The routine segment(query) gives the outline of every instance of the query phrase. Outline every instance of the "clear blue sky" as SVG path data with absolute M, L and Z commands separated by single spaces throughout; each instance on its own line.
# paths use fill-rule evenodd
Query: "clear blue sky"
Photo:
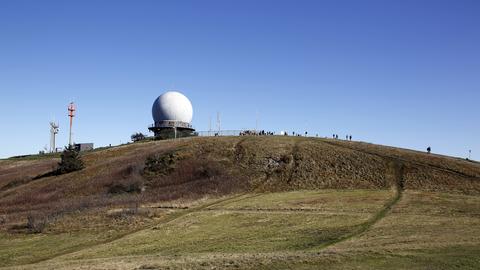
M 465 157 L 470 148 L 475 159 L 480 159 L 480 1 L 441 0 L 355 1 L 259 1 L 40 1 L 2 0 L 0 8 L 0 157 L 39 152 L 49 141 L 49 121 L 55 117 L 60 123 L 59 145 L 65 145 L 68 140 L 67 104 L 73 99 L 78 105 L 78 114 L 74 124 L 75 142 L 93 142 L 98 146 L 126 142 L 135 131 L 147 132 L 147 125 L 151 124 L 151 106 L 155 98 L 167 89 L 176 89 L 186 94 L 194 105 L 194 126 L 199 130 L 208 130 L 209 116 L 214 119 L 217 111 L 221 112 L 223 129 L 254 128 L 258 110 L 261 129 L 318 133 L 322 136 L 353 134 L 354 139 L 377 143 L 423 150 L 430 145 L 434 152 Z

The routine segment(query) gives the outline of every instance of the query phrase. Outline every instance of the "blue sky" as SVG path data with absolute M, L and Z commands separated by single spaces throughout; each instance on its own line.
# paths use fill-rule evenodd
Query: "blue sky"
M 471 148 L 473 158 L 480 159 L 480 107 L 480 1 L 453 0 L 311 1 L 207 1 L 39 1 L 3 0 L 0 4 L 0 157 L 39 152 L 49 141 L 49 121 L 55 118 L 60 122 L 59 145 L 68 143 L 67 105 L 73 99 L 78 105 L 78 114 L 74 121 L 74 138 L 76 142 L 93 142 L 98 146 L 126 142 L 135 131 L 147 132 L 147 127 L 151 122 L 151 105 L 157 96 L 169 89 L 178 89 L 190 98 L 194 107 L 193 125 L 199 130 L 208 130 L 209 116 L 215 119 L 217 110 L 221 112 L 223 129 L 255 128 L 257 110 L 260 128 L 274 131 L 287 130 L 327 136 L 337 132 L 342 138 L 348 133 L 358 140 L 422 150 L 429 146 L 437 153 L 465 157 Z

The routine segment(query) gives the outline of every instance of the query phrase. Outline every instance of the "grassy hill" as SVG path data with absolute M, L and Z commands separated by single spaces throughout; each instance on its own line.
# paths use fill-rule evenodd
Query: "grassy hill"
M 213 269 L 276 269 L 280 268 L 311 269 L 392 269 L 452 269 L 475 269 L 480 262 L 480 165 L 466 160 L 365 143 L 313 138 L 268 136 L 264 137 L 233 137 L 193 138 L 132 144 L 85 153 L 82 157 L 87 167 L 80 171 L 60 176 L 40 177 L 56 168 L 58 156 L 0 160 L 0 267 L 16 269 Z

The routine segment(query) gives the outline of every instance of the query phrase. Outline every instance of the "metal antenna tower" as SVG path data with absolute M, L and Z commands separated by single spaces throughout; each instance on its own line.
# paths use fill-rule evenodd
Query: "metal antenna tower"
M 50 133 L 51 137 L 50 138 L 50 151 L 51 153 L 56 152 L 56 134 L 58 134 L 59 130 L 59 124 L 53 121 L 51 122 L 50 123 Z
M 217 112 L 217 125 L 218 131 L 220 134 L 221 127 L 221 123 L 220 112 Z
M 70 123 L 69 140 L 69 146 L 73 145 L 72 144 L 72 126 L 73 118 L 75 115 L 76 107 L 74 103 L 72 102 L 71 102 L 68 107 L 68 115 L 70 119 Z
M 212 118 L 210 114 L 209 119 L 209 130 L 208 128 L 209 132 L 212 130 Z
M 209 118 L 209 122 L 208 135 L 211 136 L 212 126 L 212 117 L 210 114 Z

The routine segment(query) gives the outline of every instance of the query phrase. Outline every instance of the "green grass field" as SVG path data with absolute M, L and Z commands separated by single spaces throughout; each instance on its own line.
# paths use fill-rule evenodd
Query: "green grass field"
M 24 265 L 22 269 L 54 269 L 82 267 L 86 269 L 133 269 L 142 266 L 146 269 L 177 268 L 203 268 L 280 269 L 284 268 L 307 269 L 315 268 L 344 269 L 433 269 L 475 269 L 480 262 L 478 256 L 480 249 L 480 197 L 474 196 L 424 192 L 405 192 L 401 200 L 387 213 L 364 231 L 351 235 L 384 208 L 394 195 L 392 191 L 366 190 L 353 190 L 345 191 L 323 190 L 319 191 L 301 191 L 247 195 L 223 199 L 219 202 L 209 201 L 205 207 L 171 211 L 170 218 L 159 218 L 147 227 L 110 242 L 98 244 L 116 235 L 108 235 L 108 231 L 96 231 L 94 235 L 84 231 L 70 234 L 58 233 L 1 237 L 0 243 L 0 258 L 4 266 L 24 264 L 43 258 L 50 259 L 30 266 Z M 322 244 L 332 242 L 336 243 L 326 247 Z

